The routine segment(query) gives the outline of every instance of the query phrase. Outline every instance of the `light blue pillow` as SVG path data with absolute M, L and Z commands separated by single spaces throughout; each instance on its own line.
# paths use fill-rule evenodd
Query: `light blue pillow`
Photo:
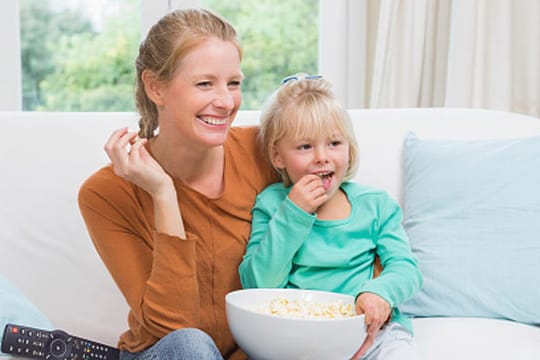
M 45 315 L 33 304 L 28 299 L 23 293 L 5 278 L 0 274 L 0 343 L 1 343 L 6 323 L 12 323 L 50 330 L 54 328 Z M 7 356 L 7 354 L 5 354 L 0 351 L 0 357 Z
M 540 324 L 540 137 L 467 141 L 420 139 L 411 132 L 404 142 L 404 226 L 410 238 L 411 246 L 424 276 L 424 287 L 418 294 L 399 308 L 407 314 L 420 317 L 429 316 L 452 316 L 502 318 L 530 324 Z

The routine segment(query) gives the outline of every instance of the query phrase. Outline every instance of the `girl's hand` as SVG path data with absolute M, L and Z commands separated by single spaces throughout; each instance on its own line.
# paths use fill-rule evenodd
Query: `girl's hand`
M 144 146 L 148 139 L 140 139 L 135 132 L 129 132 L 126 127 L 113 132 L 104 147 L 105 151 L 112 162 L 113 169 L 115 174 L 129 181 L 147 191 L 151 196 L 155 197 L 161 195 L 165 192 L 169 191 L 172 184 L 172 179 L 150 155 Z
M 356 312 L 359 314 L 365 314 L 365 323 L 367 327 L 367 336 L 364 342 L 358 351 L 353 355 L 352 359 L 356 360 L 363 356 L 373 344 L 378 332 L 382 326 L 389 319 L 391 312 L 390 306 L 386 300 L 379 296 L 373 293 L 366 292 L 359 295 L 356 301 Z
M 293 186 L 288 196 L 291 201 L 300 208 L 308 213 L 315 213 L 318 208 L 326 201 L 328 197 L 325 190 L 321 178 L 315 175 L 309 174 L 304 176 L 297 182 Z

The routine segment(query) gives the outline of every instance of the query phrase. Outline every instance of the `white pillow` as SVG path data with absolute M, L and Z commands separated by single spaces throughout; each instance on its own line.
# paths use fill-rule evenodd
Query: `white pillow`
M 45 315 L 33 304 L 29 300 L 21 291 L 0 274 L 0 343 L 1 343 L 6 323 L 11 323 L 50 330 L 54 329 L 52 325 Z M 8 356 L 0 351 L 0 357 Z
M 540 289 L 538 285 L 540 270 L 540 137 L 468 141 L 420 139 L 412 133 L 407 136 L 404 146 L 404 226 L 409 236 L 412 248 L 424 277 L 424 287 L 417 295 L 400 307 L 403 312 L 415 316 L 450 316 L 503 318 L 531 324 L 540 324 Z

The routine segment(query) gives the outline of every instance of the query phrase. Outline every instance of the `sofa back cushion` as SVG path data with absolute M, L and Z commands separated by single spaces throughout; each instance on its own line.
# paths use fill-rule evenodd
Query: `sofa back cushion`
M 31 300 L 50 320 L 57 327 L 78 336 L 85 337 L 111 345 L 116 345 L 120 333 L 127 329 L 127 305 L 99 257 L 89 237 L 77 206 L 77 196 L 80 185 L 90 174 L 109 162 L 102 148 L 113 130 L 128 125 L 134 130 L 138 117 L 130 113 L 102 113 L 0 112 L 0 124 L 7 134 L 0 143 L 2 175 L 0 181 L 0 251 L 3 255 L 0 262 L 0 271 Z
M 423 289 L 412 299 L 400 308 L 413 316 L 450 316 L 504 318 L 531 324 L 540 324 L 540 287 L 536 286 L 540 257 L 540 136 L 471 141 L 422 139 L 410 133 L 404 145 L 405 190 L 404 195 L 404 225 L 425 280 Z

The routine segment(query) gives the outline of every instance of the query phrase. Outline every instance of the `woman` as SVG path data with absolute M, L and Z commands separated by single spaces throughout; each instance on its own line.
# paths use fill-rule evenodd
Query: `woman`
M 226 322 L 224 297 L 230 291 L 241 287 L 237 270 L 248 241 L 252 208 L 257 193 L 278 178 L 257 148 L 257 128 L 231 128 L 231 124 L 240 106 L 242 73 L 240 66 L 242 54 L 235 29 L 223 19 L 207 10 L 175 10 L 155 24 L 141 45 L 136 63 L 137 71 L 136 103 L 141 117 L 138 135 L 125 128 L 114 131 L 104 147 L 112 163 L 97 171 L 82 185 L 79 195 L 79 206 L 94 245 L 129 305 L 129 328 L 119 339 L 123 359 L 240 359 L 246 357 L 234 343 Z

